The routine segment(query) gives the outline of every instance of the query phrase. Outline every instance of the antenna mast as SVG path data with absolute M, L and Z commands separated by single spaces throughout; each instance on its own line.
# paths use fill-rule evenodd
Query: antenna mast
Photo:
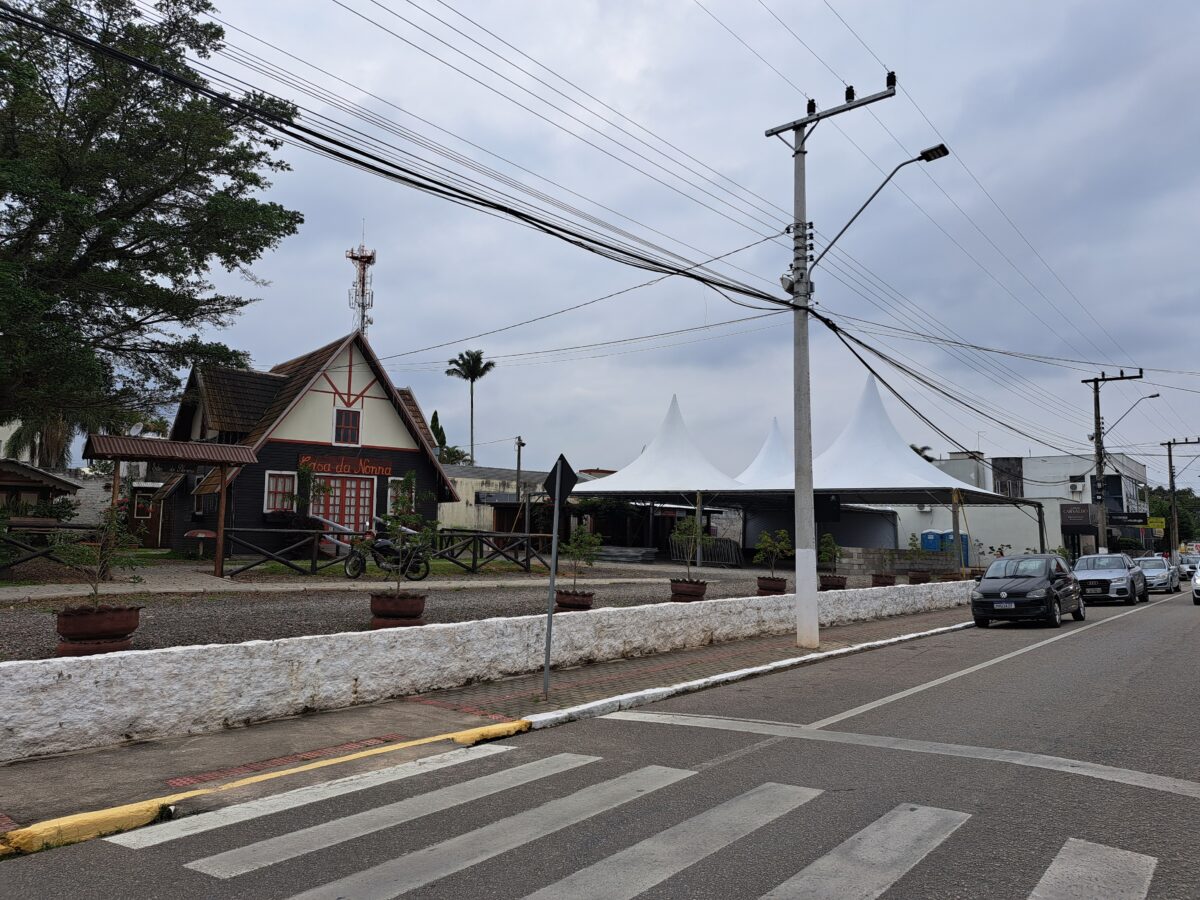
M 368 312 L 373 306 L 372 278 L 368 270 L 376 261 L 376 251 L 365 248 L 365 236 L 357 248 L 346 251 L 346 256 L 355 266 L 356 274 L 353 286 L 349 292 L 349 304 L 355 315 L 357 330 L 365 334 L 368 327 L 373 321 Z

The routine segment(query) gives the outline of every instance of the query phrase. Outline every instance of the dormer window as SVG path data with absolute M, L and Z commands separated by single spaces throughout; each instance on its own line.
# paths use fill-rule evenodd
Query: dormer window
M 360 445 L 360 433 L 361 411 L 357 410 L 339 408 L 335 410 L 334 433 L 333 444 L 356 446 Z

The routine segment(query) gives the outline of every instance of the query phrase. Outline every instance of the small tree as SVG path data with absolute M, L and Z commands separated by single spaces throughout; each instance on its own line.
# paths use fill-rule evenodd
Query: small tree
M 79 534 L 56 533 L 54 555 L 72 570 L 84 577 L 90 588 L 89 600 L 93 610 L 98 609 L 100 600 L 99 587 L 111 571 L 119 569 L 132 571 L 146 564 L 132 552 L 139 546 L 138 538 L 129 531 L 121 511 L 111 504 L 102 511 L 100 526 L 96 532 Z M 135 575 L 131 580 L 136 583 L 142 580 Z M 91 536 L 94 540 L 84 540 Z
M 821 536 L 818 546 L 818 561 L 819 565 L 831 572 L 836 572 L 836 566 L 841 557 L 841 548 L 832 534 L 827 532 Z
M 389 514 L 384 517 L 387 535 L 397 549 L 396 594 L 402 593 L 404 547 L 406 543 L 415 543 L 419 546 L 431 547 L 436 537 L 436 521 L 426 519 L 419 510 L 419 500 L 416 489 L 416 473 L 410 469 L 399 481 L 393 482 L 389 499 Z
M 790 534 L 784 528 L 774 532 L 762 531 L 755 546 L 757 552 L 753 558 L 754 563 L 766 562 L 770 569 L 772 579 L 775 577 L 776 562 L 780 559 L 786 559 L 794 556 L 794 550 Z
M 573 531 L 569 540 L 560 545 L 560 552 L 570 561 L 572 568 L 572 592 L 577 592 L 577 580 L 581 567 L 585 566 L 589 567 L 593 566 L 598 556 L 603 543 L 601 535 L 590 532 L 581 527 Z
M 919 537 L 915 532 L 911 532 L 908 541 L 908 548 L 910 555 L 910 560 L 915 564 L 925 564 L 932 553 L 923 546 Z
M 672 537 L 680 541 L 684 550 L 684 559 L 687 570 L 687 577 L 689 581 L 693 580 L 691 575 L 693 562 L 696 556 L 697 550 L 711 546 L 714 542 L 713 538 L 705 533 L 696 516 L 688 516 L 677 521 L 672 531 Z

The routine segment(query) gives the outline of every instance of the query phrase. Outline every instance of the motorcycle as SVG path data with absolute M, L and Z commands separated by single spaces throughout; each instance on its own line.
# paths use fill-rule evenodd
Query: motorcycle
M 368 552 L 372 561 L 382 570 L 391 574 L 401 573 L 406 580 L 421 581 L 430 574 L 431 567 L 427 548 L 419 543 L 406 543 L 398 546 L 388 538 L 373 538 L 351 550 L 344 564 L 344 572 L 348 578 L 355 579 L 361 576 L 366 569 Z

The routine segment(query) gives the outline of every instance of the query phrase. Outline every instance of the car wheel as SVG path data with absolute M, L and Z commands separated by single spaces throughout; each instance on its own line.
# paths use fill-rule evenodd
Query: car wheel
M 1059 628 L 1062 623 L 1061 602 L 1055 599 L 1049 609 L 1046 622 L 1052 627 Z
M 987 617 L 973 616 L 975 626 L 978 628 L 988 628 L 990 624 L 990 620 Z M 1200 599 L 1198 599 L 1196 604 L 1200 605 Z
M 1086 618 L 1086 607 L 1083 599 L 1080 598 L 1078 606 L 1075 610 L 1072 611 L 1072 616 L 1075 621 L 1084 621 Z
M 1141 602 L 1149 602 L 1149 590 L 1145 583 L 1143 585 L 1143 589 L 1140 595 Z
M 1148 590 L 1144 589 L 1140 594 L 1131 593 L 1124 601 L 1124 605 L 1133 605 L 1138 602 L 1145 602 L 1148 598 Z
M 1200 606 L 1200 597 L 1193 595 L 1193 601 L 1194 605 L 1196 605 Z

